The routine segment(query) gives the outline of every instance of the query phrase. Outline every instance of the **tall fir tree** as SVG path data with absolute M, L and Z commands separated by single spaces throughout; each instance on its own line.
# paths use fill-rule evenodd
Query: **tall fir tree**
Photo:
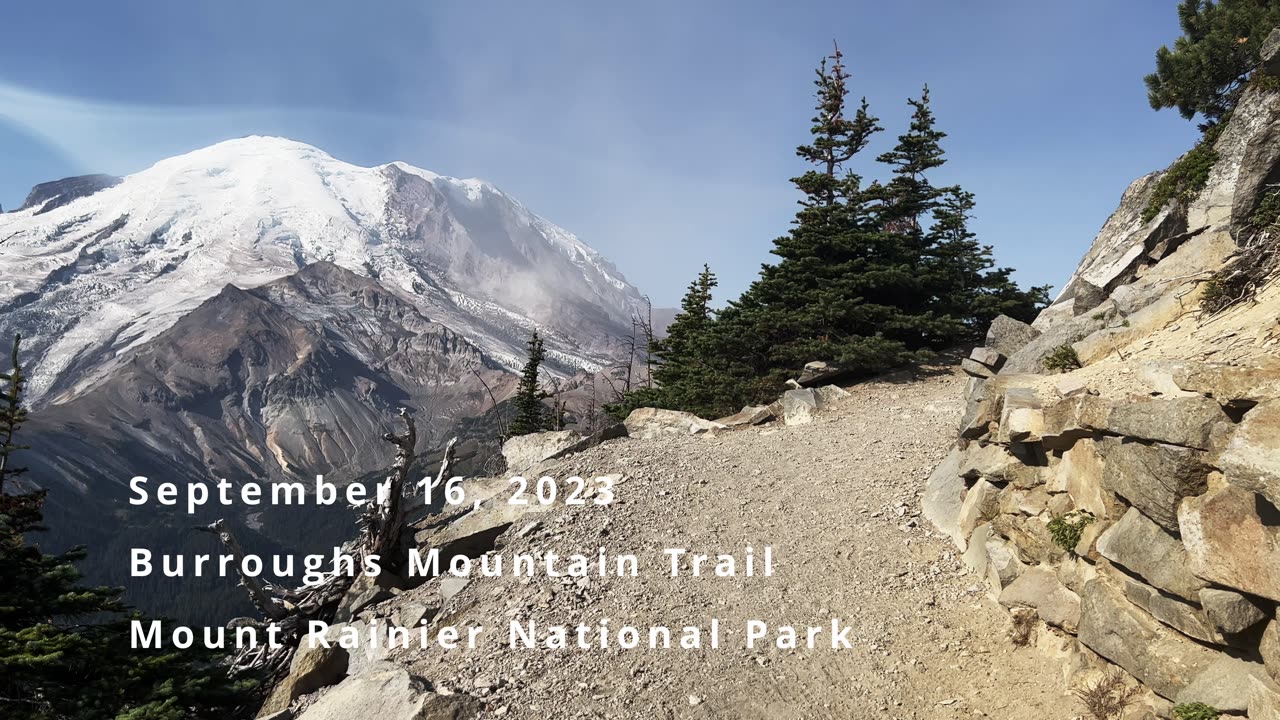
M 873 194 L 863 188 L 860 176 L 844 168 L 881 129 L 864 99 L 851 118 L 845 115 L 848 75 L 838 48 L 818 69 L 817 87 L 818 113 L 811 128 L 812 142 L 797 149 L 797 154 L 817 167 L 792 180 L 803 195 L 792 232 L 776 240 L 772 251 L 779 259 L 775 264 L 762 266 L 761 277 L 721 315 L 717 336 L 725 362 L 747 372 L 738 398 L 761 399 L 779 387 L 783 378 L 798 371 L 808 360 L 829 359 L 872 372 L 901 362 L 907 347 L 882 332 L 896 323 L 898 298 L 908 291 L 911 278 L 901 264 L 902 250 L 886 242 L 877 225 Z
M 528 359 L 523 369 L 514 399 L 516 413 L 510 428 L 510 435 L 517 436 L 547 430 L 548 424 L 547 413 L 542 401 L 547 396 L 541 389 L 539 379 L 541 365 L 545 358 L 542 339 L 535 329 L 528 342 L 527 353 Z
M 711 306 L 713 289 L 717 286 L 717 278 L 708 265 L 704 265 L 703 269 L 690 285 L 681 303 L 681 309 L 667 329 L 666 337 L 654 343 L 653 353 L 659 362 L 653 374 L 661 394 L 661 400 L 665 406 L 683 408 L 698 414 L 714 414 L 719 410 L 718 401 L 721 391 L 719 380 L 721 374 L 713 364 L 711 329 L 715 316 Z
M 968 220 L 975 206 L 974 195 L 957 187 L 944 188 L 941 199 L 934 209 L 927 274 L 934 288 L 933 299 L 938 314 L 957 320 L 959 324 L 951 328 L 955 334 L 947 339 L 949 344 L 980 340 L 996 316 L 1003 314 L 1029 323 L 1048 301 L 1049 286 L 1034 287 L 1025 291 L 1012 281 L 1012 269 L 995 267 L 991 246 L 980 244 L 968 226 Z
M 51 556 L 29 541 L 32 534 L 41 530 L 43 491 L 19 492 L 13 479 L 21 472 L 13 455 L 29 448 L 16 442 L 16 435 L 27 415 L 22 401 L 24 376 L 19 359 L 19 342 L 15 340 L 10 370 L 0 375 L 5 386 L 0 402 L 0 716 L 13 720 L 166 720 L 238 718 L 252 713 L 255 681 L 230 678 L 217 653 L 198 649 L 132 649 L 129 620 L 142 618 L 121 602 L 119 589 L 82 586 L 76 564 L 87 556 L 83 547 Z
M 626 392 L 616 402 L 605 405 L 605 411 L 618 420 L 622 420 L 632 411 L 641 407 L 651 407 L 679 409 L 705 416 L 717 416 L 720 412 L 724 390 L 721 386 L 722 373 L 715 367 L 711 331 L 716 317 L 711 307 L 712 291 L 718 283 L 715 275 L 705 263 L 703 269 L 690 285 L 681 303 L 681 308 L 668 327 L 665 338 L 651 340 L 648 350 L 656 364 L 652 372 L 652 383 Z

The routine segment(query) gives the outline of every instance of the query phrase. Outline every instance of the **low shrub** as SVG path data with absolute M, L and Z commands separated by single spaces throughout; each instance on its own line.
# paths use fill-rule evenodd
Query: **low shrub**
M 1047 527 L 1054 542 L 1060 547 L 1073 554 L 1076 547 L 1080 541 L 1085 528 L 1095 520 L 1093 515 L 1085 511 L 1073 511 L 1065 514 L 1052 518 Z
M 1139 687 L 1129 685 L 1121 671 L 1113 670 L 1097 680 L 1076 690 L 1075 694 L 1095 720 L 1115 720 L 1121 717 L 1124 712 L 1134 701 L 1141 691 Z
M 1053 349 L 1043 361 L 1044 366 L 1048 371 L 1063 372 L 1081 368 L 1082 364 L 1076 350 L 1069 344 L 1064 344 Z
M 1184 207 L 1192 201 L 1206 185 L 1211 171 L 1218 159 L 1218 154 L 1213 147 L 1226 124 L 1226 117 L 1208 129 L 1198 143 L 1166 170 L 1157 182 L 1152 194 L 1142 214 L 1142 222 L 1150 222 L 1170 201 Z
M 1221 712 L 1217 709 L 1204 703 L 1195 702 L 1197 703 L 1184 703 L 1176 705 L 1173 709 L 1173 715 L 1176 720 L 1216 720 L 1221 716 Z

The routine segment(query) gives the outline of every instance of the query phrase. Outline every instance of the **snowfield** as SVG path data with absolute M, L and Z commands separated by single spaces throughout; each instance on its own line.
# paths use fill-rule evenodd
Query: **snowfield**
M 254 287 L 290 274 L 308 263 L 325 260 L 371 278 L 408 299 L 430 317 L 467 337 L 492 358 L 509 366 L 523 357 L 525 335 L 538 328 L 564 369 L 596 369 L 610 361 L 614 338 L 627 331 L 630 316 L 643 306 L 643 296 L 600 254 L 485 181 L 454 179 L 397 162 L 368 169 L 345 163 L 303 143 L 272 137 L 250 137 L 225 142 L 160 162 L 116 185 L 43 213 L 42 205 L 0 215 L 0 337 L 22 332 L 33 355 L 30 396 L 40 404 L 62 402 L 95 385 L 134 350 L 227 286 Z

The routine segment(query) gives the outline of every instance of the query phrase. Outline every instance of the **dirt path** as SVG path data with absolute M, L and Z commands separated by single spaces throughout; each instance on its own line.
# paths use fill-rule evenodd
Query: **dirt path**
M 595 554 L 598 548 L 641 556 L 641 576 L 593 578 L 576 582 L 555 578 L 476 578 L 446 606 L 440 622 L 488 626 L 478 650 L 411 649 L 397 659 L 439 687 L 484 696 L 491 715 L 518 718 L 1000 718 L 1038 720 L 1074 715 L 1070 700 L 1063 696 L 1061 664 L 1034 647 L 1015 649 L 1007 639 L 1008 617 L 988 599 L 979 579 L 965 571 L 950 542 L 930 530 L 919 515 L 919 491 L 953 438 L 963 378 L 945 375 L 903 384 L 869 383 L 810 425 L 756 429 L 705 437 L 617 441 L 570 458 L 561 474 L 624 473 L 615 506 L 553 510 L 521 538 L 512 533 L 500 553 L 538 551 Z M 510 619 L 546 624 L 597 623 L 604 616 L 614 625 L 667 626 L 704 625 L 710 617 L 722 620 L 722 647 L 717 650 L 512 650 L 506 644 Z M 773 546 L 774 576 L 671 578 L 661 574 L 662 548 L 683 547 L 695 552 L 741 552 L 749 544 L 756 551 L 758 567 L 764 546 Z M 828 627 L 833 616 L 850 625 L 853 648 L 833 651 L 824 633 L 817 649 L 742 648 L 746 621 Z M 436 591 L 435 581 L 402 597 Z

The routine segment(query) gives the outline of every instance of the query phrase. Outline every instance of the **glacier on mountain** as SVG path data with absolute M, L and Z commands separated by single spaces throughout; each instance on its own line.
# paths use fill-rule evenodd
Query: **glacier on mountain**
M 229 284 L 248 289 L 282 278 L 313 262 L 326 261 L 373 279 L 413 304 L 426 316 L 464 336 L 496 362 L 513 369 L 523 360 L 525 336 L 535 328 L 545 336 L 553 373 L 593 370 L 611 362 L 632 315 L 642 310 L 645 299 L 606 259 L 568 232 L 538 216 L 486 181 L 446 177 L 399 162 L 368 168 L 342 162 L 309 145 L 281 138 L 255 136 L 221 143 L 160 162 L 109 187 L 62 204 L 55 198 L 0 217 L 0 337 L 22 332 L 33 355 L 30 394 L 37 404 L 61 403 L 78 396 L 111 374 L 123 359 Z

